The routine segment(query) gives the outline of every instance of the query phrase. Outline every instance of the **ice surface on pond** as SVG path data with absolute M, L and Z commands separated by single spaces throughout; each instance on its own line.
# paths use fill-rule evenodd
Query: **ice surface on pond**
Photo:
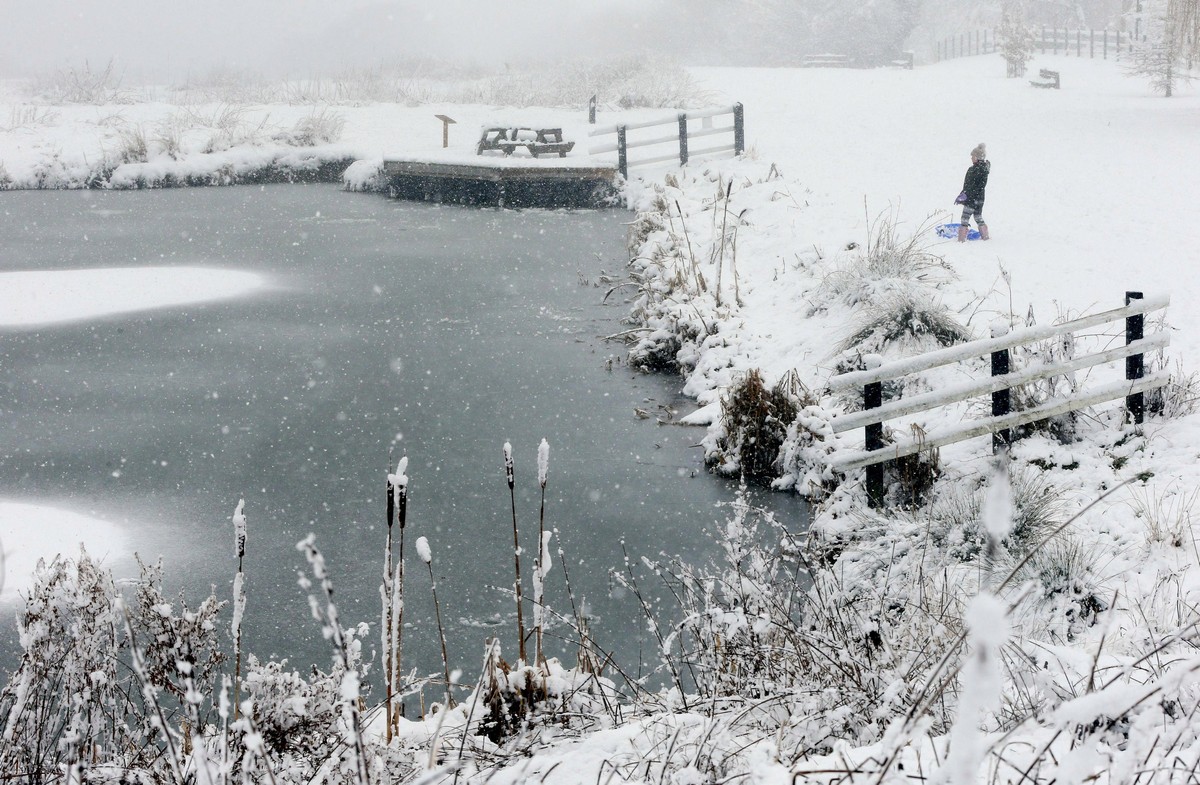
M 0 327 L 28 327 L 73 321 L 165 307 L 191 304 L 243 295 L 265 287 L 265 279 L 258 274 L 240 271 L 192 267 L 132 267 L 120 268 L 0 272 Z

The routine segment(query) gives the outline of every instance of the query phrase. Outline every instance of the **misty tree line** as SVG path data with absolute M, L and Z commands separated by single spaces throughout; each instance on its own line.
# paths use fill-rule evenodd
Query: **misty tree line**
M 697 54 L 690 46 L 698 42 L 705 50 L 699 54 L 707 63 L 733 65 L 797 65 L 807 54 L 832 53 L 849 56 L 860 66 L 882 65 L 894 60 L 899 53 L 954 34 L 982 28 L 998 28 L 1003 12 L 1014 3 L 1019 6 L 1019 17 L 1030 26 L 1043 26 L 1104 29 L 1133 24 L 1127 17 L 1135 11 L 1134 0 L 677 0 L 669 9 L 671 37 L 688 45 L 691 56 Z M 1197 0 L 1172 0 L 1194 5 Z M 1160 0 L 1142 0 L 1150 4 Z

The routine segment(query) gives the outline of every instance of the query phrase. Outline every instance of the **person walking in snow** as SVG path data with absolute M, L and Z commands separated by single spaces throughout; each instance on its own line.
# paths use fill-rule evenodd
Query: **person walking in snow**
M 970 153 L 972 163 L 966 173 L 962 193 L 957 202 L 963 204 L 963 210 L 957 237 L 959 242 L 966 242 L 970 219 L 973 215 L 978 227 L 981 239 L 986 240 L 990 239 L 987 225 L 983 216 L 983 209 L 985 198 L 985 191 L 991 166 L 986 156 L 986 144 L 981 142 Z

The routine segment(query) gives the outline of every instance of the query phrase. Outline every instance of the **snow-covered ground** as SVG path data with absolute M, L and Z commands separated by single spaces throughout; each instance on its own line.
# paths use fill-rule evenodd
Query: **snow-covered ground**
M 688 305 L 713 333 L 685 347 L 686 388 L 701 404 L 694 422 L 715 420 L 721 394 L 749 369 L 760 368 L 771 383 L 793 370 L 806 386 L 819 393 L 840 357 L 835 347 L 861 319 L 864 308 L 846 296 L 846 283 L 884 216 L 902 238 L 920 230 L 922 249 L 942 258 L 914 281 L 975 337 L 985 337 L 996 320 L 1043 323 L 1120 306 L 1126 290 L 1171 295 L 1169 367 L 1184 378 L 1195 368 L 1200 346 L 1196 275 L 1189 270 L 1200 246 L 1200 225 L 1187 216 L 1200 172 L 1194 143 L 1200 130 L 1200 96 L 1188 86 L 1166 101 L 1107 61 L 1040 57 L 1032 65 L 1061 71 L 1062 90 L 1033 90 L 1025 79 L 1006 79 L 1000 58 L 982 56 L 904 71 L 702 69 L 695 74 L 719 101 L 741 101 L 745 106 L 749 155 L 742 161 L 695 161 L 684 171 L 645 171 L 628 189 L 634 206 L 651 211 L 656 201 L 686 222 L 711 291 Z M 1192 508 L 1200 482 L 1200 416 L 1150 420 L 1141 434 L 1122 430 L 1113 404 L 1082 420 L 1074 443 L 1037 435 L 1013 449 L 1017 467 L 1038 466 L 1067 514 L 1080 511 L 1107 489 L 1132 481 L 1075 522 L 1070 536 L 1088 548 L 1087 591 L 1109 610 L 1095 627 L 1095 617 L 1050 620 L 1030 610 L 1014 622 L 1031 644 L 1063 673 L 1044 676 L 1047 705 L 1060 707 L 1047 725 L 1027 724 L 1017 738 L 1023 751 L 1049 746 L 1071 758 L 1063 779 L 1079 781 L 1094 774 L 1120 782 L 1124 766 L 1153 746 L 1150 714 L 1132 715 L 1131 749 L 1085 745 L 1086 756 L 1064 748 L 1072 737 L 1054 731 L 1106 721 L 1158 692 L 1189 693 L 1194 663 L 1183 662 L 1170 685 L 1157 683 L 1170 666 L 1142 673 L 1140 656 L 1152 643 L 1191 628 L 1200 598 L 1200 564 L 1192 531 Z M 527 758 L 494 781 L 582 782 L 617 776 L 615 761 L 657 760 L 641 769 L 622 764 L 620 781 L 704 782 L 695 763 L 666 770 L 677 738 L 695 752 L 707 745 L 729 750 L 727 774 L 747 782 L 782 783 L 852 767 L 863 773 L 893 752 L 887 745 L 914 743 L 899 757 L 935 769 L 945 752 L 945 738 L 921 741 L 919 722 L 831 760 L 796 761 L 767 734 L 749 743 L 690 715 L 667 714 Z M 180 110 L 168 105 L 32 108 L 15 103 L 0 108 L 14 122 L 0 132 L 0 177 L 20 187 L 56 172 L 67 182 L 86 182 L 88 168 L 119 145 L 117 127 L 161 127 Z M 310 149 L 316 155 L 367 159 L 440 151 L 439 112 L 455 116 L 451 153 L 469 154 L 480 126 L 521 112 L 488 107 L 377 105 L 337 108 L 346 125 L 338 143 Z M 852 484 L 815 523 L 819 532 L 843 539 L 845 569 L 884 584 L 909 543 L 929 534 L 919 519 L 882 524 L 863 510 Z M 937 239 L 930 227 L 947 221 L 973 146 L 986 141 L 992 165 L 986 209 L 992 240 L 962 244 Z M 990 471 L 990 442 L 984 438 L 941 450 L 947 481 L 968 483 Z M 186 153 L 136 165 L 204 171 L 255 159 L 260 153 L 236 146 L 219 154 Z M 740 216 L 735 279 L 707 256 L 718 222 Z M 1066 693 L 1092 683 L 1090 671 L 1142 680 L 1119 695 L 1083 706 Z M 579 142 L 569 159 L 586 161 L 586 127 L 580 110 L 540 110 Z M 995 615 L 976 608 L 967 622 L 974 652 L 1001 645 L 1008 637 L 984 629 Z M 248 107 L 243 116 L 289 127 L 313 111 L 310 107 Z M 997 699 L 986 667 L 979 665 L 976 691 L 963 695 L 984 716 Z M 969 592 L 987 575 L 950 573 L 945 581 Z M 957 410 L 913 419 L 926 430 L 965 413 Z M 14 288 L 0 288 L 0 311 L 15 303 Z M 980 760 L 956 751 L 952 765 L 969 767 Z M 951 370 L 924 382 L 934 388 L 955 378 Z M 887 282 L 858 281 L 874 297 Z M 822 411 L 837 408 L 838 399 L 818 395 Z M 1179 748 L 1194 757 L 1196 741 L 1189 735 Z M 657 113 L 643 109 L 623 116 L 638 120 Z M 717 195 L 730 193 L 728 216 Z M 913 578 L 897 566 L 895 580 Z M 978 740 L 965 735 L 959 751 Z M 1006 769 L 999 781 L 1020 779 Z M 853 446 L 850 433 L 835 446 Z

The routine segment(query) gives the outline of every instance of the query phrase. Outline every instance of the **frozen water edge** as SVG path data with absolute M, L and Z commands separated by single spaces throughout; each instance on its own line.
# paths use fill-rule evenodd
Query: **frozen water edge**
M 71 270 L 2 272 L 0 278 L 0 328 L 19 329 L 101 318 L 118 314 L 232 298 L 263 289 L 267 282 L 263 276 L 247 272 L 195 267 L 144 267 Z M 4 558 L 3 584 L 0 588 L 0 603 L 18 600 L 20 591 L 31 585 L 38 559 L 52 560 L 56 555 L 74 557 L 81 543 L 92 556 L 106 562 L 105 555 L 128 553 L 126 532 L 113 523 L 58 507 L 55 501 L 40 503 L 0 500 L 0 548 Z

